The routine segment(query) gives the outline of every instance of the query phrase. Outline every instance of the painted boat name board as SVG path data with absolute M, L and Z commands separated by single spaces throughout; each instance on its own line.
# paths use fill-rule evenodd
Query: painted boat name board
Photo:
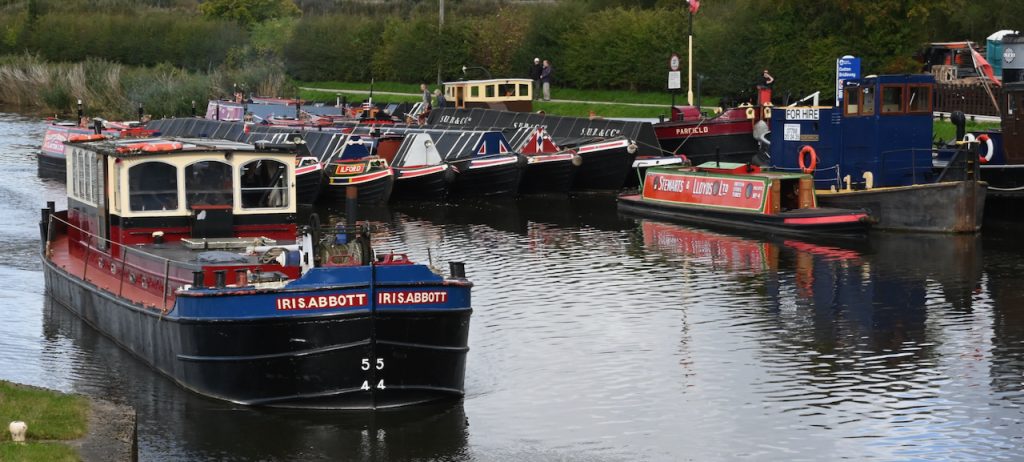
M 739 209 L 760 212 L 764 210 L 767 180 L 760 178 L 740 178 L 710 175 L 699 173 L 668 173 L 647 171 L 643 193 L 643 199 L 649 200 L 717 208 Z

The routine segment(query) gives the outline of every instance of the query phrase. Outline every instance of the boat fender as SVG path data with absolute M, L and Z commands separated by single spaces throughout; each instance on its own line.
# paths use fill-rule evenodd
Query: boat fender
M 975 140 L 980 143 L 984 143 L 985 147 L 984 155 L 979 149 L 979 160 L 983 163 L 988 163 L 992 158 L 994 151 L 994 144 L 991 138 L 986 134 L 981 134 Z
M 578 167 L 582 165 L 583 161 L 582 157 L 578 154 L 573 154 L 571 161 L 572 165 L 576 167 Z
M 634 154 L 638 151 L 638 146 L 634 143 L 630 143 L 627 147 L 627 152 L 630 154 Z
M 818 158 L 814 149 L 809 145 L 805 145 L 800 151 L 798 157 L 799 166 L 802 172 L 810 174 L 814 172 L 818 162 Z M 809 160 L 805 161 L 805 157 L 809 154 Z

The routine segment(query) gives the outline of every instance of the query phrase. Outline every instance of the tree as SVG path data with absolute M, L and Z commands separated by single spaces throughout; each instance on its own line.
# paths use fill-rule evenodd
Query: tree
M 301 11 L 295 4 L 293 0 L 206 0 L 199 5 L 200 10 L 206 17 L 227 19 L 235 21 L 244 27 L 249 28 L 253 25 L 268 20 L 289 17 L 296 17 L 301 15 Z

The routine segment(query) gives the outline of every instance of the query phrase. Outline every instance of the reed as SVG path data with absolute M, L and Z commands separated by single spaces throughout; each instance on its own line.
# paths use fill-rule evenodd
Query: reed
M 76 113 L 78 100 L 82 100 L 86 114 L 90 116 L 118 119 L 135 117 L 140 104 L 146 113 L 157 117 L 189 115 L 193 100 L 202 108 L 208 99 L 229 96 L 234 89 L 262 95 L 295 95 L 294 85 L 287 79 L 282 63 L 276 62 L 261 63 L 238 69 L 218 69 L 209 73 L 191 72 L 166 64 L 149 67 L 127 66 L 106 60 L 91 58 L 77 63 L 50 63 L 35 55 L 16 55 L 0 57 L 0 103 L 12 105 L 28 110 L 64 115 Z

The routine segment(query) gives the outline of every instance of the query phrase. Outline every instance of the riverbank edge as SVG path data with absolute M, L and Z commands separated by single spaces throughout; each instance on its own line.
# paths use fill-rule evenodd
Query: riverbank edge
M 137 417 L 135 409 L 130 406 L 118 404 L 102 399 L 84 395 L 79 395 L 86 399 L 89 405 L 85 435 L 81 438 L 73 440 L 53 440 L 49 442 L 67 445 L 76 450 L 82 462 L 124 462 L 137 462 Z M 67 394 L 56 390 L 13 382 L 5 381 L 13 386 L 31 389 L 56 395 Z M 0 422 L 6 427 L 7 422 Z

